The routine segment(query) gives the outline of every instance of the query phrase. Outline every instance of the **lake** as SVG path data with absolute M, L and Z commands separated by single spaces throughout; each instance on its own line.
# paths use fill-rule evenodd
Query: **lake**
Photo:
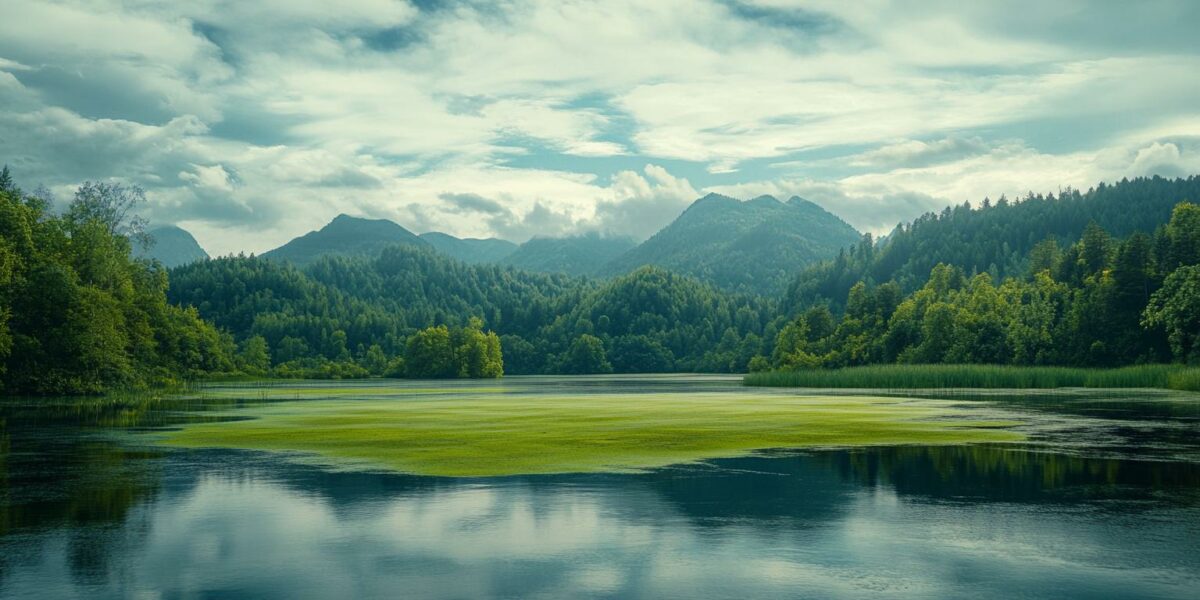
M 922 395 L 873 392 L 827 394 L 742 388 L 734 378 L 711 376 L 513 377 L 491 382 L 294 382 L 214 385 L 179 398 L 132 400 L 9 399 L 0 401 L 0 598 L 775 598 L 780 597 L 1195 598 L 1200 585 L 1200 396 L 1173 392 L 1081 390 Z M 517 438 L 538 422 L 542 398 L 559 408 L 613 406 L 623 411 L 698 405 L 686 424 L 697 438 L 721 437 L 722 419 L 752 427 L 753 436 L 791 435 L 804 424 L 772 428 L 734 411 L 699 429 L 695 422 L 723 404 L 789 411 L 820 402 L 851 405 L 866 429 L 880 425 L 872 410 L 899 411 L 897 420 L 937 425 L 878 429 L 876 443 L 852 448 L 807 441 L 800 450 L 747 450 L 746 436 L 727 438 L 735 457 L 715 458 L 712 446 L 671 447 L 701 458 L 672 465 L 673 454 L 613 452 L 611 471 L 573 456 L 544 463 L 549 474 L 526 475 L 487 470 L 495 476 L 415 475 L 344 452 L 314 420 L 295 436 L 304 453 L 202 446 L 253 442 L 211 437 L 231 427 L 259 435 L 265 426 L 346 406 L 367 418 L 394 418 L 387 426 L 414 428 L 467 445 L 456 461 L 397 462 L 418 469 L 468 469 L 475 439 L 443 428 L 491 406 L 502 414 L 516 400 L 529 416 L 500 430 Z M 610 414 L 577 435 L 586 449 L 618 447 L 633 424 Z M 404 435 L 394 447 L 415 455 L 426 439 Z M 661 436 L 630 438 L 645 444 L 674 445 Z M 534 438 L 546 456 L 558 452 L 544 436 Z M 967 430 L 980 432 L 977 443 L 955 437 Z

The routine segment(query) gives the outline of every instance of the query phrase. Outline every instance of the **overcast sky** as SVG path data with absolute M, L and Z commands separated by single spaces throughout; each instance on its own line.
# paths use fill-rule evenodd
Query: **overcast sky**
M 880 231 L 946 204 L 1078 187 L 1146 174 L 1174 176 L 1200 173 L 1200 1 L 1051 1 L 982 2 L 801 0 L 464 2 L 370 0 L 60 1 L 6 0 L 0 7 L 0 157 L 28 190 L 42 183 L 62 200 L 83 180 L 112 178 L 146 187 L 152 222 L 185 226 L 212 253 L 262 251 L 324 224 L 338 213 L 389 218 L 417 232 L 439 230 L 461 236 L 497 236 L 520 242 L 531 236 L 600 230 L 645 237 L 671 220 L 691 201 L 710 190 L 746 198 L 764 193 L 811 198 L 864 231 Z

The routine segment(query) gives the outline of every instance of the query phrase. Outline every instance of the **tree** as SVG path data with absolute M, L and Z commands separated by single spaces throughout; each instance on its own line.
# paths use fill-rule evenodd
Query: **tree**
M 1031 278 L 1042 272 L 1048 272 L 1052 273 L 1057 272 L 1062 260 L 1062 252 L 1057 242 L 1054 238 L 1050 238 L 1043 241 L 1034 246 L 1029 255 L 1029 263 L 1028 274 Z
M 1169 266 L 1173 268 L 1179 266 L 1200 264 L 1200 206 L 1189 202 L 1182 202 L 1174 207 L 1169 223 L 1166 228 L 1166 234 L 1170 244 Z
M 153 242 L 145 232 L 147 221 L 136 213 L 146 202 L 144 190 L 136 185 L 128 186 L 118 183 L 88 181 L 80 186 L 67 210 L 68 221 L 76 227 L 89 222 L 97 222 L 104 226 L 109 234 L 126 236 L 146 248 Z
M 611 350 L 608 354 L 614 370 L 624 373 L 656 373 L 667 372 L 672 369 L 674 358 L 670 350 L 657 341 L 646 335 L 628 335 L 614 338 L 611 343 Z
M 18 190 L 12 178 L 8 165 L 6 163 L 0 170 L 0 193 L 6 193 L 15 194 Z
M 563 358 L 560 371 L 567 374 L 583 374 L 610 373 L 613 369 L 607 358 L 603 342 L 598 338 L 589 334 L 583 334 L 576 338 Z
M 764 356 L 759 355 L 753 357 L 748 364 L 748 371 L 752 373 L 767 371 L 771 369 L 771 362 Z
M 69 214 L 51 215 L 48 203 L 5 184 L 0 192 L 0 310 L 0 373 L 4 373 L 3 388 L 8 393 L 62 394 L 102 393 L 115 387 L 142 387 L 182 380 L 213 372 L 231 370 L 232 343 L 192 310 L 167 303 L 167 274 L 157 267 L 131 258 L 129 241 L 113 224 L 137 222 L 136 217 L 99 209 L 121 206 L 121 202 L 107 204 L 96 186 L 83 186 Z
M 416 378 L 452 378 L 457 376 L 458 370 L 451 341 L 449 329 L 443 325 L 421 330 L 408 339 L 405 351 L 405 369 L 407 377 Z
M 952 306 L 944 302 L 934 302 L 927 310 L 922 321 L 922 341 L 916 352 L 916 362 L 929 363 L 941 363 L 954 342 L 956 311 Z
M 469 320 L 468 326 L 455 332 L 455 355 L 459 377 L 480 378 L 497 378 L 503 375 L 503 362 L 499 337 L 493 332 L 483 333 L 483 321 L 474 317 Z
M 785 369 L 810 368 L 819 366 L 820 362 L 818 358 L 806 350 L 808 346 L 808 328 L 807 321 L 801 316 L 793 320 L 784 327 L 777 336 L 775 348 L 772 357 L 772 362 L 776 368 Z M 857 285 L 854 289 L 859 289 Z
M 1179 268 L 1166 278 L 1161 289 L 1153 294 L 1144 312 L 1143 323 L 1148 327 L 1160 327 L 1165 329 L 1172 352 L 1177 360 L 1193 363 L 1200 362 L 1200 265 L 1194 265 Z
M 1112 241 L 1108 233 L 1093 221 L 1088 224 L 1083 233 L 1079 246 L 1079 263 L 1084 276 L 1098 273 L 1106 268 L 1109 262 L 1112 246 Z
M 373 344 L 366 350 L 360 364 L 373 376 L 382 376 L 388 371 L 389 361 L 387 356 L 382 348 L 379 344 Z
M 241 350 L 238 357 L 239 368 L 249 374 L 263 375 L 271 368 L 271 361 L 268 343 L 262 336 L 257 335 L 249 338 L 241 344 Z

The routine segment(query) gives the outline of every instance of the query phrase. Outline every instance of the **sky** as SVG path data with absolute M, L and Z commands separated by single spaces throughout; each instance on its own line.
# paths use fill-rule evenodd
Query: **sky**
M 328 222 L 339 213 L 393 220 L 414 231 L 514 240 L 597 231 L 645 239 L 708 191 L 746 199 L 763 194 L 811 199 L 863 231 L 882 233 L 923 213 L 961 202 L 1080 188 L 1134 176 L 1200 174 L 1200 1 L 1102 1 L 662 0 L 546 1 L 339 0 L 47 1 L 5 0 L 0 7 L 0 155 L 24 189 L 43 186 L 62 203 L 86 179 L 140 184 L 147 192 L 146 216 L 155 224 L 184 226 L 213 254 L 262 252 Z

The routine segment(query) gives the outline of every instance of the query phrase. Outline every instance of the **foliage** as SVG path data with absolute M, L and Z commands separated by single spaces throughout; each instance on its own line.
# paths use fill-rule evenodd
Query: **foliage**
M 1200 208 L 1183 201 L 1172 210 L 1170 221 L 1150 234 L 1135 232 L 1125 239 L 1114 238 L 1094 221 L 1084 226 L 1078 241 L 1062 249 L 1052 239 L 1035 244 L 1028 262 L 1039 269 L 1008 277 L 999 283 L 986 271 L 969 276 L 959 265 L 935 264 L 921 285 L 905 296 L 899 280 L 877 285 L 862 280 L 849 287 L 839 319 L 830 320 L 831 313 L 822 304 L 798 313 L 775 337 L 772 363 L 775 369 L 832 368 L 885 363 L 1101 366 L 1200 360 L 1200 266 L 1189 264 L 1200 245 Z M 977 211 L 982 213 L 1009 210 L 998 206 Z
M 420 330 L 408 339 L 404 356 L 404 372 L 409 378 L 497 378 L 503 375 L 503 364 L 499 337 L 493 332 L 483 333 L 483 322 L 475 317 L 467 326 L 452 331 L 443 325 Z
M 560 372 L 570 374 L 586 374 L 609 373 L 614 369 L 609 362 L 605 351 L 603 342 L 598 338 L 589 334 L 582 334 L 572 343 L 569 349 L 563 357 L 559 368 Z
M 501 264 L 523 270 L 548 273 L 561 273 L 578 276 L 597 274 L 603 266 L 635 246 L 634 240 L 627 237 L 601 236 L 597 234 L 584 235 L 558 238 L 534 237 L 517 248 L 499 261 Z
M 952 265 L 969 276 L 986 271 L 999 280 L 1030 275 L 1043 270 L 1058 271 L 1054 245 L 1068 245 L 1079 240 L 1090 221 L 1119 238 L 1138 232 L 1150 233 L 1170 219 L 1175 205 L 1185 199 L 1200 199 L 1200 176 L 1170 180 L 1158 177 L 1123 180 L 1113 185 L 1101 184 L 1085 193 L 1067 188 L 1056 195 L 1030 195 L 1017 203 L 1003 197 L 996 202 L 986 199 L 974 210 L 969 203 L 927 214 L 907 224 L 901 224 L 878 244 L 868 237 L 830 261 L 802 270 L 789 286 L 784 305 L 790 313 L 827 301 L 840 311 L 852 285 L 861 281 L 870 286 L 894 280 L 906 294 L 918 289 L 936 264 Z M 1074 279 L 1075 256 L 1070 256 L 1066 267 Z M 1174 242 L 1172 252 L 1185 253 L 1182 243 Z
M 1154 293 L 1145 311 L 1145 322 L 1149 327 L 1165 327 L 1172 350 L 1176 357 L 1194 363 L 1200 362 L 1200 265 L 1192 265 L 1179 268 L 1166 278 L 1162 288 Z
M 1109 369 L 1093 369 L 1062 367 L 1028 367 L 989 365 L 875 365 L 836 369 L 825 369 L 752 373 L 745 378 L 745 384 L 752 386 L 781 387 L 881 389 L 932 389 L 955 388 L 1042 389 L 1069 387 L 1112 388 L 1156 388 L 1187 389 L 1197 381 L 1200 370 L 1168 365 L 1146 365 Z
M 346 350 L 361 365 L 370 346 L 379 346 L 389 363 L 408 352 L 408 339 L 420 330 L 445 324 L 449 330 L 468 325 L 473 314 L 497 334 L 505 360 L 505 372 L 518 374 L 568 372 L 584 368 L 567 356 L 584 333 L 600 340 L 609 365 L 624 372 L 671 370 L 744 371 L 751 357 L 762 353 L 772 325 L 773 303 L 765 299 L 727 294 L 689 278 L 647 267 L 601 285 L 564 276 L 530 273 L 489 265 L 466 265 L 421 248 L 399 246 L 386 249 L 377 258 L 326 257 L 302 271 L 290 265 L 254 257 L 225 257 L 173 269 L 170 296 L 174 301 L 191 305 L 240 341 L 258 334 L 266 340 L 276 364 L 310 356 L 342 361 Z M 429 366 L 408 366 L 415 372 L 427 373 Z M 599 363 L 587 369 L 603 369 Z
M 141 233 L 142 221 L 130 212 L 144 199 L 141 190 L 108 183 L 84 183 L 62 217 L 51 214 L 44 199 L 27 195 L 6 182 L 0 192 L 0 321 L 0 384 L 7 393 L 48 394 L 100 393 L 113 388 L 156 385 L 234 369 L 232 340 L 201 320 L 196 310 L 167 303 L 167 275 L 159 266 L 132 258 L 130 237 Z

